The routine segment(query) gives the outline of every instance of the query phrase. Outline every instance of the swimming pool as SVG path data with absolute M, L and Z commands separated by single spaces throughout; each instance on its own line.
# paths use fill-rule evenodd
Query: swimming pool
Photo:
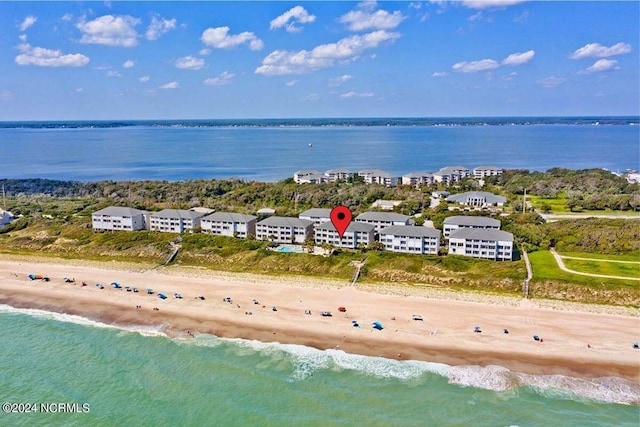
M 303 253 L 303 250 L 301 246 L 289 245 L 280 245 L 277 249 L 278 252 L 285 253 Z

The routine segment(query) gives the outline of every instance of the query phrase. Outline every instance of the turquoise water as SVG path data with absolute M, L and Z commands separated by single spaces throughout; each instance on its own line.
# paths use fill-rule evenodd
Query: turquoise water
M 303 253 L 302 248 L 295 246 L 286 246 L 282 245 L 277 248 L 278 252 L 285 253 Z
M 0 414 L 0 426 L 64 425 L 83 426 L 146 425 L 179 426 L 280 426 L 284 425 L 325 426 L 539 426 L 638 426 L 639 407 L 596 401 L 563 389 L 554 389 L 549 385 L 562 384 L 580 394 L 601 389 L 592 382 L 559 377 L 536 377 L 537 387 L 506 388 L 495 371 L 472 368 L 453 370 L 444 365 L 349 355 L 338 351 L 320 351 L 305 347 L 219 339 L 205 334 L 191 340 L 171 339 L 150 328 L 136 331 L 117 329 L 75 317 L 0 306 L 0 402 L 52 402 L 89 404 L 89 413 L 55 413 Z M 613 383 L 609 392 L 600 395 L 615 400 L 631 394 L 640 395 L 636 385 Z M 486 388 L 457 385 L 466 373 L 468 382 L 475 382 Z M 493 392 L 488 387 L 507 390 Z

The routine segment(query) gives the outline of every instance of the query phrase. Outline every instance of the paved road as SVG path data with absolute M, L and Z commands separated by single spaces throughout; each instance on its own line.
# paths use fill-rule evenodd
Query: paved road
M 618 276 L 604 275 L 589 273 L 580 272 L 573 270 L 567 268 L 564 263 L 562 259 L 563 257 L 558 254 L 553 248 L 550 248 L 550 252 L 554 257 L 560 269 L 568 273 L 586 276 L 604 278 L 624 280 L 633 280 L 640 281 L 640 277 L 628 277 Z

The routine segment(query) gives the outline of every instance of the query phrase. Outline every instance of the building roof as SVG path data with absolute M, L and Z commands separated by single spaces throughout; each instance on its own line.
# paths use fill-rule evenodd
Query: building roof
M 452 239 L 466 239 L 481 240 L 502 241 L 506 241 L 513 242 L 513 235 L 510 233 L 505 231 L 492 229 L 481 229 L 467 228 L 464 228 L 453 231 L 449 238 Z
M 375 230 L 375 225 L 371 224 L 361 223 L 351 221 L 345 232 L 370 232 Z M 336 231 L 335 226 L 331 222 L 327 222 L 322 224 L 315 227 L 316 230 L 321 230 Z
M 347 169 L 330 169 L 325 172 L 325 175 L 334 174 L 352 174 L 354 173 Z
M 302 176 L 311 175 L 322 175 L 322 172 L 318 171 L 319 170 L 306 169 L 304 170 L 300 170 L 295 172 L 294 174 L 300 177 Z
M 305 228 L 313 224 L 313 221 L 291 217 L 271 216 L 259 222 L 258 221 L 258 225 L 263 225 L 279 227 L 301 227 Z
M 205 215 L 203 213 L 180 209 L 165 209 L 158 212 L 152 213 L 150 217 L 159 218 L 169 218 L 192 219 L 196 219 Z
M 243 223 L 251 221 L 257 219 L 257 217 L 252 215 L 248 215 L 236 213 L 226 212 L 217 212 L 206 216 L 201 219 L 204 221 L 227 222 L 232 222 Z
M 141 215 L 149 213 L 148 212 L 140 210 L 134 208 L 115 206 L 109 206 L 109 207 L 99 210 L 93 213 L 95 215 L 121 216 L 134 216 Z
M 503 169 L 495 166 L 478 166 L 473 169 L 474 171 L 479 170 L 501 170 Z
M 409 226 L 395 225 L 382 229 L 379 233 L 381 236 L 386 234 L 398 236 L 417 237 L 424 237 L 435 238 L 440 236 L 440 230 L 433 228 L 427 227 Z
M 444 223 L 445 224 L 459 225 L 466 226 L 491 227 L 500 227 L 501 223 L 499 220 L 491 218 L 480 216 L 453 216 L 445 218 Z
M 498 203 L 506 203 L 506 197 L 496 195 L 492 193 L 479 191 L 473 191 L 452 195 L 446 198 L 447 201 L 452 201 L 458 203 L 466 203 L 469 198 L 480 199 L 485 199 L 487 203 L 491 204 Z
M 311 217 L 330 218 L 330 214 L 332 210 L 333 209 L 325 208 L 311 208 L 299 214 L 299 218 L 300 217 L 306 216 Z
M 432 177 L 433 175 L 433 173 L 427 172 L 413 172 L 403 175 L 403 179 L 404 177 L 409 178 L 413 178 Z
M 365 221 L 375 221 L 398 222 L 403 222 L 405 223 L 411 219 L 409 216 L 397 213 L 389 212 L 366 212 L 361 214 L 356 217 L 356 221 L 362 220 Z
M 206 214 L 210 214 L 216 211 L 214 209 L 203 207 L 194 207 L 189 209 L 191 211 L 198 212 Z
M 258 215 L 273 214 L 276 212 L 275 209 L 271 208 L 262 208 L 257 211 L 257 213 Z
M 364 169 L 360 171 L 359 170 L 358 175 L 363 176 L 378 176 L 388 178 L 393 178 L 394 176 L 387 172 L 379 169 Z
M 463 166 L 447 166 L 442 168 L 438 171 L 433 174 L 436 174 L 441 175 L 458 173 L 461 171 L 468 171 L 468 168 L 467 168 Z
M 5 209 L 0 208 L 0 216 L 4 215 L 2 214 L 7 214 L 5 215 L 13 217 L 13 214 L 9 211 L 3 210 Z

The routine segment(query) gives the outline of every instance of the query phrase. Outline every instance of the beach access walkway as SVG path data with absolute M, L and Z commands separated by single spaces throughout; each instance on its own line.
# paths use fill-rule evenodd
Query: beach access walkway
M 603 278 L 625 280 L 631 280 L 640 281 L 640 277 L 629 277 L 621 276 L 605 275 L 590 273 L 581 272 L 570 269 L 566 267 L 563 261 L 563 258 L 572 259 L 594 260 L 597 261 L 609 262 L 608 260 L 587 258 L 583 258 L 567 256 L 562 256 L 557 253 L 554 248 L 549 248 L 550 252 L 554 257 L 560 269 L 568 273 L 586 276 Z M 620 262 L 636 263 L 637 262 L 631 261 L 615 261 Z

